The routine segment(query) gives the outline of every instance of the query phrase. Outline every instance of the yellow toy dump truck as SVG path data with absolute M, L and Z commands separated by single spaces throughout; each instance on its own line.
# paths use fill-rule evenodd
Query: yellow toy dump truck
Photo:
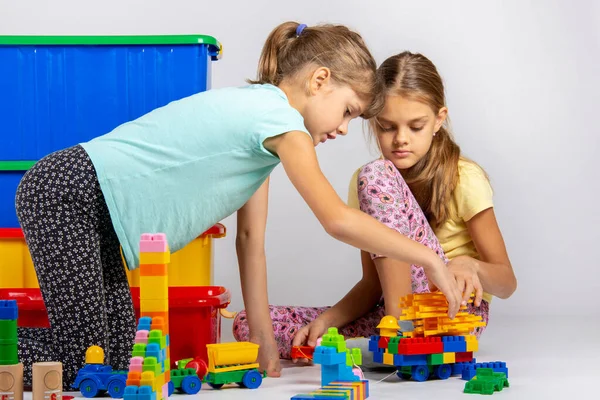
M 179 370 L 173 371 L 171 378 L 175 388 L 187 394 L 194 394 L 200 391 L 201 383 L 206 383 L 214 389 L 219 389 L 226 384 L 235 383 L 244 388 L 255 389 L 259 387 L 267 373 L 260 373 L 258 369 L 259 365 L 256 361 L 258 355 L 259 345 L 248 342 L 233 342 L 235 343 L 207 344 L 208 360 L 208 368 L 204 370 L 196 368 L 187 368 L 198 364 L 193 360 L 181 360 Z

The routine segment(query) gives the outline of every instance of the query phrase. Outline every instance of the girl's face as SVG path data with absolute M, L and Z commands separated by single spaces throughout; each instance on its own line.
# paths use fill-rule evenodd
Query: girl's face
M 401 96 L 387 95 L 384 108 L 376 119 L 376 133 L 383 156 L 392 162 L 400 171 L 408 169 L 415 165 L 419 160 L 425 156 L 430 149 L 434 134 L 440 129 L 447 115 L 447 108 L 443 107 L 436 115 L 428 104 Z
M 346 86 L 330 85 L 317 92 L 315 96 L 311 96 L 304 111 L 304 118 L 306 127 L 313 138 L 313 142 L 315 146 L 330 139 L 334 139 L 339 135 L 346 135 L 348 130 L 348 125 L 351 120 L 361 115 L 365 105 L 364 103 L 352 89 Z

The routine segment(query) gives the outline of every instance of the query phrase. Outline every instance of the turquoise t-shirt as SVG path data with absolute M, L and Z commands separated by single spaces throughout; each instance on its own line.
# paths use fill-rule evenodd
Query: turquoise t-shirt
M 267 138 L 292 131 L 308 132 L 300 113 L 290 105 L 284 91 L 272 85 L 250 85 L 245 87 L 208 90 L 168 104 L 132 121 L 119 126 L 109 133 L 82 144 L 92 161 L 129 269 L 136 269 L 139 264 L 139 239 L 143 232 L 161 232 L 166 234 L 171 251 L 178 251 L 214 224 L 240 209 L 262 184 L 279 162 L 278 157 L 264 148 L 263 143 Z

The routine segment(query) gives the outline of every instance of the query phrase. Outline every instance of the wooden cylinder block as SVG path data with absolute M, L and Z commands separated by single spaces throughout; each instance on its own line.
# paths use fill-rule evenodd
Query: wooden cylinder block
M 32 369 L 33 391 L 32 400 L 62 400 L 62 363 L 58 362 L 41 362 L 39 363 L 34 363 Z

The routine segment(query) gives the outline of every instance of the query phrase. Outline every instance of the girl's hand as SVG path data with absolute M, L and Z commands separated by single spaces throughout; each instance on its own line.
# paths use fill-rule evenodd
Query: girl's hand
M 327 323 L 324 318 L 319 317 L 313 321 L 309 324 L 303 327 L 298 331 L 294 337 L 292 342 L 292 346 L 298 346 L 307 345 L 312 347 L 316 346 L 318 338 L 327 332 L 327 330 L 329 327 Z M 309 363 L 309 359 L 299 359 L 305 363 Z M 296 359 L 292 361 L 296 363 L 298 360 Z
M 462 291 L 460 289 L 454 274 L 450 270 L 441 259 L 437 258 L 439 262 L 428 268 L 425 271 L 428 281 L 441 291 L 445 296 L 448 302 L 448 315 L 450 319 L 453 319 L 459 311 L 461 304 Z
M 467 304 L 472 293 L 475 292 L 474 306 L 479 307 L 481 303 L 483 294 L 483 289 L 479 277 L 477 260 L 467 256 L 459 256 L 448 262 L 447 269 L 454 275 L 461 293 L 463 293 L 463 305 Z

